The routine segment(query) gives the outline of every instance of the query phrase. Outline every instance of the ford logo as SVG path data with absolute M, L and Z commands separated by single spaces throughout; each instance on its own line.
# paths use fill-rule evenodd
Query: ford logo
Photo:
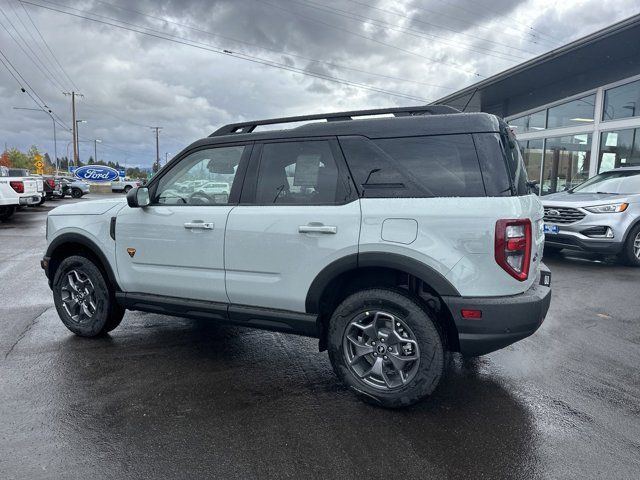
M 549 209 L 545 212 L 549 215 L 552 216 L 559 216 L 560 214 L 561 213 L 557 210 L 553 209 Z
M 87 165 L 75 169 L 74 174 L 79 179 L 91 182 L 108 182 L 116 180 L 119 176 L 119 172 L 111 167 L 99 165 Z

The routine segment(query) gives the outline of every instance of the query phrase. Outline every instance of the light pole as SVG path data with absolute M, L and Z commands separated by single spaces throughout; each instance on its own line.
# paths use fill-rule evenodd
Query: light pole
M 75 120 L 76 132 L 76 151 L 77 152 L 76 165 L 75 165 L 77 168 L 79 161 L 80 163 L 79 146 L 79 135 L 78 124 L 81 123 L 87 123 L 87 121 L 85 120 Z
M 99 139 L 94 139 L 94 161 L 96 164 L 98 160 L 97 155 L 97 143 L 101 143 L 103 142 Z
M 50 110 L 46 111 L 42 109 L 29 108 L 23 107 L 15 107 L 14 105 L 13 109 L 17 110 L 21 110 L 38 111 L 45 113 L 50 116 L 53 126 L 54 153 L 55 162 L 56 170 L 56 175 L 58 172 L 58 167 L 57 146 L 56 129 L 55 120 Z

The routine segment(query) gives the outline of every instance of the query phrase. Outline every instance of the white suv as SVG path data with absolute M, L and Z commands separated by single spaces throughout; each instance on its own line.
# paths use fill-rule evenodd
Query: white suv
M 101 335 L 117 327 L 127 309 L 206 319 L 317 337 L 321 351 L 327 349 L 337 375 L 364 399 L 389 407 L 407 406 L 432 393 L 444 373 L 447 352 L 458 351 L 467 356 L 486 354 L 531 335 L 542 323 L 550 303 L 550 274 L 541 263 L 543 247 L 542 205 L 529 189 L 516 143 L 503 120 L 489 114 L 463 114 L 449 107 L 431 106 L 305 116 L 228 125 L 189 146 L 160 171 L 147 186 L 131 189 L 125 202 L 106 200 L 62 206 L 48 213 L 48 246 L 42 265 L 48 277 L 60 318 L 71 331 L 82 336 Z M 253 132 L 259 126 L 308 120 L 308 124 L 286 130 Z M 183 187 L 211 182 L 230 185 L 229 192 Z M 389 113 L 390 118 L 352 118 Z

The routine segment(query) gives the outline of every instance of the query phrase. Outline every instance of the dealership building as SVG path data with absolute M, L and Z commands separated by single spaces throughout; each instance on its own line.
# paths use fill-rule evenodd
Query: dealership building
M 573 186 L 598 173 L 622 166 L 640 166 L 640 15 L 636 15 L 592 34 L 493 76 L 434 102 L 472 111 L 488 112 L 505 118 L 515 131 L 522 150 L 529 178 L 540 182 L 542 194 L 552 193 Z

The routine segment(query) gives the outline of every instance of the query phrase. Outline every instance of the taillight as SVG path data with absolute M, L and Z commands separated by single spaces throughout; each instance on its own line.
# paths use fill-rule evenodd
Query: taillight
M 24 193 L 24 182 L 22 181 L 10 181 L 10 185 L 16 193 Z
M 46 180 L 48 185 L 53 189 L 55 189 L 55 181 L 52 179 L 48 179 Z
M 531 221 L 528 219 L 519 219 L 515 220 L 499 220 L 496 222 L 495 239 L 495 258 L 497 263 L 508 273 L 513 277 L 520 281 L 524 281 L 528 278 L 529 272 L 532 243 L 532 236 Z

